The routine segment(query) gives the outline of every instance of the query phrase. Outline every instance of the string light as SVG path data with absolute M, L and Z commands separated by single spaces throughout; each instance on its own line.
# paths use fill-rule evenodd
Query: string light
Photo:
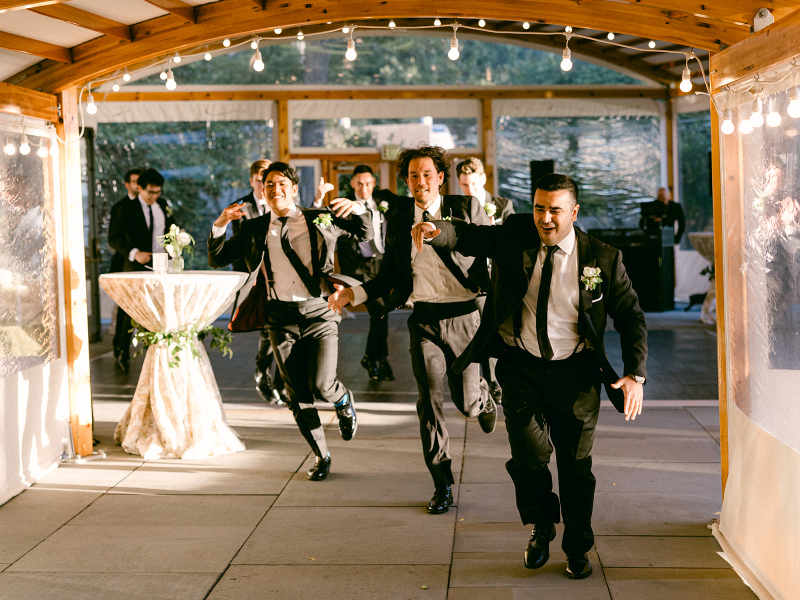
M 347 26 L 346 26 L 342 28 L 342 32 L 346 34 L 348 34 L 350 32 L 350 28 Z
M 438 27 L 441 26 L 441 20 L 437 18 L 437 19 L 434 20 L 434 26 Z
M 282 33 L 282 28 L 278 28 L 274 29 L 274 34 L 279 35 Z
M 680 86 L 680 90 L 685 93 L 691 92 L 693 85 L 691 79 L 691 73 L 689 67 L 689 56 L 687 53 L 686 58 L 686 65 L 682 73 Z
M 562 60 L 560 66 L 562 70 L 566 72 L 571 70 L 573 65 L 571 59 L 571 52 L 568 45 L 571 35 L 568 34 L 566 37 L 566 45 L 564 50 L 562 53 Z
M 530 27 L 530 23 L 526 21 L 525 23 L 524 21 L 522 25 L 523 29 L 528 30 Z
M 297 34 L 297 39 L 302 41 L 304 39 L 304 35 L 301 29 Z
M 721 126 L 721 130 L 723 134 L 728 135 L 734 132 L 734 125 L 732 119 L 732 113 L 731 109 L 726 109 L 723 114 L 723 122 Z
M 570 26 L 566 26 L 565 28 L 565 32 L 567 33 L 571 33 L 573 32 L 573 28 Z
M 177 85 L 171 68 L 169 68 L 166 74 L 166 86 L 167 90 L 172 91 L 176 89 Z
M 479 27 L 483 27 L 487 24 L 486 23 L 484 19 L 480 19 L 478 22 Z
M 117 92 L 120 90 L 120 87 L 118 83 L 114 83 L 112 86 L 112 91 Z
M 388 26 L 390 29 L 394 29 L 396 26 L 396 22 L 395 24 L 394 20 L 390 20 L 388 24 Z
M 5 154 L 9 156 L 13 156 L 16 152 L 16 148 L 13 143 L 9 140 L 7 140 L 7 142 L 5 146 L 4 145 L 4 150 Z
M 739 125 L 739 131 L 743 134 L 747 135 L 753 131 L 753 126 L 749 119 L 743 119 Z
M 448 58 L 453 61 L 458 60 L 459 56 L 460 56 L 458 39 L 457 38 L 456 33 L 458 26 L 457 24 L 453 24 L 453 36 L 451 40 L 450 46 L 450 50 L 448 52 Z
M 615 39 L 615 35 L 613 32 L 609 32 L 607 35 L 607 39 L 610 41 L 614 40 Z
M 790 101 L 787 109 L 787 113 L 790 117 L 795 118 L 800 118 L 800 87 L 795 86 L 791 89 L 790 96 Z
M 263 71 L 265 67 L 260 50 L 257 49 L 254 55 L 253 60 L 254 60 L 253 65 L 253 69 L 257 72 Z
M 352 32 L 350 34 L 350 38 L 347 43 L 347 49 L 345 54 L 345 58 L 349 61 L 354 61 L 357 57 L 357 53 L 355 47 L 355 41 L 354 43 Z
M 131 75 L 127 72 L 127 68 L 126 70 L 122 77 L 123 81 L 128 82 L 131 80 Z
M 86 110 L 88 114 L 92 115 L 97 112 L 97 107 L 94 101 L 93 96 L 91 92 L 91 84 L 89 84 L 87 104 Z
M 652 40 L 648 43 L 648 47 L 652 49 L 654 49 L 656 46 L 656 42 Z
M 750 118 L 750 122 L 754 128 L 758 128 L 764 125 L 764 118 L 762 112 L 763 108 L 761 99 L 757 97 L 753 102 L 752 107 L 752 114 Z
M 159 76 L 162 81 L 164 81 L 167 79 L 167 75 L 165 71 L 162 71 Z
M 30 153 L 31 149 L 27 136 L 23 129 L 20 146 L 19 145 L 19 150 L 20 154 L 26 156 Z
M 259 39 L 258 37 L 254 37 L 251 42 L 250 45 L 251 49 L 256 50 L 258 49 L 259 45 Z
M 43 158 L 47 157 L 48 153 L 47 149 L 44 144 L 41 144 L 38 149 L 37 151 L 37 155 L 41 158 Z
M 175 64 L 179 64 L 181 62 L 181 58 L 179 54 L 176 52 L 172 60 Z
M 57 142 L 51 141 L 50 147 L 49 150 L 49 155 L 52 157 L 57 157 L 59 154 L 59 149 L 58 144 Z
M 770 104 L 769 112 L 766 121 L 768 126 L 773 128 L 779 126 L 781 122 L 781 118 L 780 114 L 776 108 L 776 100 L 773 98 Z
M 231 43 L 230 39 L 226 38 L 223 41 L 223 46 L 227 48 L 228 47 L 232 44 Z
M 213 58 L 211 53 L 210 52 L 206 52 L 204 56 L 205 61 L 211 61 L 212 59 Z

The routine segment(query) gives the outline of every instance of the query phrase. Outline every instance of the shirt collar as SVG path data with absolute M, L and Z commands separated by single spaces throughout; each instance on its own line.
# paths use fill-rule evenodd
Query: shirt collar
M 432 204 L 431 204 L 427 210 L 431 216 L 431 218 L 436 218 L 436 215 L 439 215 L 441 209 L 442 201 L 442 196 L 439 194 Z M 415 222 L 421 222 L 423 214 L 423 209 L 421 208 L 415 203 Z
M 359 198 L 357 195 L 355 196 L 357 201 L 365 202 L 369 205 L 376 204 L 371 194 L 368 198 Z
M 288 212 L 285 216 L 289 217 L 290 220 L 296 220 L 299 216 L 299 210 L 295 204 L 292 204 Z M 275 212 L 270 211 L 270 223 L 272 223 L 279 218 Z
M 571 256 L 576 247 L 576 236 L 574 226 L 571 226 L 569 234 L 558 244 L 559 249 L 569 256 Z M 547 247 L 543 244 L 542 244 L 541 248 Z
M 137 198 L 140 203 L 141 204 L 143 209 L 146 210 L 148 206 L 153 206 L 157 204 L 157 202 L 153 203 L 153 205 L 149 205 L 140 197 L 142 196 L 137 196 Z

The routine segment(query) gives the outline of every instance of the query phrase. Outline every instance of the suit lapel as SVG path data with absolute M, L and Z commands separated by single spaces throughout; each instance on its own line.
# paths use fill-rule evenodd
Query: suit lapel
M 578 259 L 578 281 L 580 292 L 580 302 L 579 311 L 586 312 L 592 307 L 593 291 L 587 289 L 579 282 L 585 267 L 596 267 L 596 261 L 593 256 L 588 236 L 580 230 L 576 228 L 575 229 L 579 252 Z
M 324 232 L 319 232 L 317 226 L 314 224 L 310 214 L 302 210 L 308 230 L 311 250 L 312 266 L 312 274 L 317 277 L 321 277 L 320 258 L 318 232 L 324 237 Z

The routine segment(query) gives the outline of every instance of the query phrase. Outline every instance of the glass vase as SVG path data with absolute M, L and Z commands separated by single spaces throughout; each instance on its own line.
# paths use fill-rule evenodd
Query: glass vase
M 178 257 L 169 259 L 168 273 L 173 274 L 179 274 L 183 272 L 184 268 L 184 259 L 181 257 Z

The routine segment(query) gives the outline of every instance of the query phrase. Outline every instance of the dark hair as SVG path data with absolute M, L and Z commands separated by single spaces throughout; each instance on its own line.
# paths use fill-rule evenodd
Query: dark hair
M 253 176 L 261 173 L 261 171 L 269 167 L 272 162 L 266 159 L 261 159 L 252 163 L 250 167 L 250 177 L 252 178 Z
M 282 162 L 272 162 L 262 173 L 262 182 L 265 182 L 269 173 L 277 172 L 290 180 L 294 186 L 299 184 L 299 177 L 294 169 L 289 164 Z
M 549 192 L 564 190 L 570 191 L 575 205 L 578 205 L 579 195 L 579 189 L 577 184 L 573 179 L 566 175 L 560 174 L 549 174 L 542 177 L 536 181 L 535 190 L 541 190 Z
M 456 170 L 459 177 L 462 175 L 469 175 L 475 173 L 479 175 L 484 174 L 485 172 L 483 164 L 477 157 L 469 157 L 458 164 Z
M 445 151 L 442 147 L 422 145 L 416 148 L 407 149 L 400 152 L 397 158 L 397 174 L 405 181 L 408 177 L 409 165 L 411 160 L 426 157 L 432 159 L 437 172 L 444 173 L 443 184 L 447 183 L 449 176 L 449 162 Z
M 130 183 L 130 179 L 132 175 L 140 176 L 142 172 L 141 169 L 136 168 L 130 170 L 125 173 L 124 178 L 124 182 L 126 183 Z
M 362 173 L 367 173 L 375 177 L 372 169 L 370 166 L 361 164 L 355 167 L 352 176 L 354 177 Z
M 156 170 L 151 168 L 148 168 L 140 174 L 137 184 L 144 190 L 148 185 L 152 185 L 156 187 L 163 187 L 165 180 L 163 176 Z

